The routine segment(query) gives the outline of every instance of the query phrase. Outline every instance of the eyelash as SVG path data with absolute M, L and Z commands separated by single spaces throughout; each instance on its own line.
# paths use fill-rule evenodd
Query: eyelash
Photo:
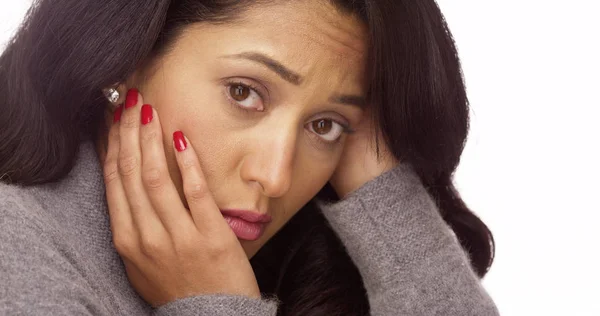
M 226 92 L 229 103 L 237 109 L 243 111 L 247 113 L 253 113 L 257 112 L 241 106 L 236 102 L 238 101 L 233 100 L 229 94 L 229 89 L 233 86 L 241 86 L 250 89 L 258 94 L 258 95 L 264 103 L 265 98 L 265 94 L 262 89 L 257 86 L 250 83 L 243 82 L 236 80 L 228 80 L 225 85 L 226 88 Z M 266 104 L 263 106 L 266 107 Z
M 256 93 L 264 102 L 265 98 L 264 96 L 265 94 L 262 89 L 250 83 L 243 82 L 238 80 L 229 80 L 225 83 L 227 98 L 230 104 L 235 108 L 249 114 L 252 113 L 256 113 L 256 111 L 240 106 L 237 101 L 233 100 L 229 94 L 229 89 L 233 86 L 241 86 L 250 89 Z M 342 133 L 347 134 L 351 134 L 355 133 L 355 130 L 351 128 L 349 124 L 344 123 L 332 118 L 322 117 L 314 120 L 320 120 L 325 119 L 330 120 L 337 124 L 341 126 L 343 130 Z M 317 139 L 322 144 L 331 146 L 336 144 L 340 142 L 341 138 L 342 137 L 338 137 L 335 141 L 331 142 L 324 139 L 316 134 L 311 132 Z M 315 122 L 314 121 L 308 122 L 310 123 Z M 267 105 L 262 105 L 265 107 Z

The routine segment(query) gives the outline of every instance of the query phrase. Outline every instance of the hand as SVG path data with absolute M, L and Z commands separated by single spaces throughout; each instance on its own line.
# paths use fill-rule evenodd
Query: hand
M 349 135 L 346 141 L 343 154 L 331 179 L 330 183 L 340 198 L 344 198 L 350 193 L 356 190 L 371 180 L 392 169 L 399 164 L 398 160 L 392 154 L 382 136 L 379 137 L 379 145 L 380 155 L 379 159 L 377 158 L 375 138 L 377 132 L 374 125 L 369 112 L 365 111 L 360 125 L 356 127 L 355 133 Z
M 169 174 L 163 145 L 162 132 L 156 111 L 146 104 L 141 110 L 142 98 L 134 89 L 134 94 L 128 94 L 128 103 L 139 99 L 135 106 L 122 110 L 121 122 L 113 124 L 109 133 L 108 147 L 104 164 L 105 182 L 113 239 L 117 251 L 123 259 L 130 282 L 144 300 L 156 307 L 180 298 L 206 294 L 229 294 L 260 298 L 260 292 L 252 268 L 238 240 L 222 216 L 209 191 L 196 154 L 191 144 L 185 138 L 173 140 L 175 145 L 187 143 L 187 148 L 182 151 L 175 150 L 176 159 L 182 175 L 185 198 L 189 206 L 189 211 L 185 207 Z M 146 124 L 141 124 L 141 115 L 148 120 L 150 112 L 153 118 Z

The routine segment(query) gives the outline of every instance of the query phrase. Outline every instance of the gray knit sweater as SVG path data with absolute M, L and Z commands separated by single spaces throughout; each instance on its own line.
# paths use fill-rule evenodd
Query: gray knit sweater
M 25 188 L 0 183 L 0 315 L 206 315 L 276 315 L 277 302 L 226 295 L 203 295 L 176 301 L 154 310 L 141 299 L 129 284 L 123 265 L 112 244 L 101 168 L 92 143 L 83 143 L 77 163 L 67 178 L 57 183 Z M 330 205 L 320 203 L 327 218 L 344 243 L 351 257 L 359 269 L 367 289 L 372 315 L 442 315 L 447 316 L 498 315 L 498 311 L 471 268 L 465 253 L 438 213 L 435 205 L 414 173 L 407 166 L 400 166 L 365 185 L 344 200 Z

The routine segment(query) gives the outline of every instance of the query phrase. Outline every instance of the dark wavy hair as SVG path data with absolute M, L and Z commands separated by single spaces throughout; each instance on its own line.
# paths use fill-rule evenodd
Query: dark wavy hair
M 36 185 L 60 180 L 71 170 L 82 138 L 97 137 L 106 103 L 100 89 L 125 79 L 146 61 L 165 53 L 186 25 L 199 22 L 226 23 L 241 17 L 249 5 L 273 3 L 277 1 L 201 0 L 39 0 L 34 2 L 21 27 L 0 57 L 0 175 L 3 182 L 24 185 Z M 474 271 L 482 278 L 493 262 L 494 246 L 492 234 L 484 223 L 468 209 L 454 187 L 452 178 L 463 150 L 469 127 L 469 109 L 459 60 L 453 39 L 435 0 L 330 0 L 342 13 L 359 15 L 369 29 L 368 73 L 369 83 L 368 97 L 383 137 L 395 156 L 414 168 L 437 204 L 442 217 L 453 231 L 469 256 Z M 369 310 L 366 293 L 359 273 L 340 241 L 313 202 L 310 202 L 251 259 L 262 292 L 276 294 L 281 301 L 280 315 L 367 315 Z M 322 198 L 336 199 L 331 187 L 327 186 L 318 194 Z

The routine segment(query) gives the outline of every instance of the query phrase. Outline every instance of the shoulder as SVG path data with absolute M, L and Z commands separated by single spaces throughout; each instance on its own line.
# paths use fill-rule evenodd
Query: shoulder
M 57 199 L 49 199 L 42 187 L 22 187 L 0 183 L 0 259 L 0 284 L 6 285 L 2 292 L 0 302 L 0 314 L 22 314 L 25 310 L 27 314 L 43 315 L 47 314 L 74 315 L 88 314 L 92 311 L 104 311 L 100 314 L 108 314 L 100 304 L 95 292 L 81 273 L 81 267 L 77 265 L 64 237 L 64 225 L 61 225 L 60 220 L 52 215 L 51 205 L 55 203 Z
M 48 210 L 46 210 L 40 196 L 36 187 L 24 187 L 0 183 L 0 242 L 4 245 L 3 250 L 9 250 L 13 247 L 21 247 L 18 245 L 30 244 L 39 242 L 46 243 L 53 239 L 48 234 L 53 231 L 55 219 L 50 218 Z
M 11 185 L 3 183 L 0 183 L 0 215 L 4 220 L 0 222 L 0 226 L 5 226 L 6 219 L 24 219 L 35 220 L 39 219 L 44 210 L 34 187 L 23 187 L 16 185 Z
M 54 210 L 50 209 L 51 205 L 55 204 L 56 200 L 44 194 L 43 187 L 23 187 L 12 185 L 0 184 L 0 245 L 0 258 L 11 258 L 11 260 L 0 262 L 1 271 L 13 271 L 13 278 L 18 274 L 22 276 L 31 274 L 26 270 L 26 265 L 40 266 L 45 264 L 47 268 L 51 263 L 63 260 L 64 250 L 66 246 L 65 227 L 57 217 L 53 216 Z M 11 277 L 5 275 L 1 277 Z
M 42 205 L 34 187 L 22 187 L 14 185 L 0 184 L 0 244 L 0 257 L 13 259 L 1 262 L 0 266 L 3 271 L 21 271 L 23 263 L 40 255 L 56 252 L 55 235 L 52 233 L 61 231 L 56 229 L 55 220 L 48 218 L 48 214 Z M 4 278 L 9 276 L 4 274 Z

